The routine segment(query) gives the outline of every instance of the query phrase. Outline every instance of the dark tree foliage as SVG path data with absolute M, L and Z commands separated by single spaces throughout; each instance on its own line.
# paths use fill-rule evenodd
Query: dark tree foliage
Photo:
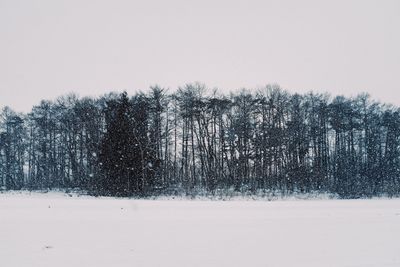
M 148 93 L 138 93 L 130 97 L 126 92 L 121 94 L 111 93 L 98 98 L 79 98 L 72 94 L 61 97 L 54 101 L 43 101 L 27 115 L 15 113 L 9 108 L 4 108 L 0 113 L 0 188 L 8 190 L 28 189 L 77 188 L 99 195 L 126 196 L 185 193 L 194 194 L 201 192 L 226 192 L 233 190 L 244 193 L 279 192 L 285 194 L 315 192 L 335 194 L 343 198 L 355 198 L 385 195 L 392 196 L 400 194 L 400 110 L 395 107 L 374 102 L 365 94 L 352 98 L 311 93 L 303 95 L 289 93 L 275 85 L 263 87 L 255 92 L 244 90 L 228 95 L 220 95 L 216 89 L 209 90 L 201 83 L 184 85 L 173 94 L 158 86 L 152 87 Z
M 105 111 L 106 125 L 106 132 L 101 142 L 100 148 L 99 159 L 101 174 L 101 181 L 99 190 L 102 190 L 106 193 L 114 195 L 128 195 L 138 189 L 138 174 L 136 167 L 140 162 L 137 158 L 138 151 L 135 140 L 132 115 L 133 113 L 131 104 L 126 93 L 122 93 L 120 99 L 108 101 Z
M 105 194 L 127 196 L 134 194 L 141 194 L 150 186 L 154 186 L 154 176 L 149 169 L 152 163 L 151 159 L 153 155 L 149 149 L 147 134 L 147 111 L 148 107 L 145 97 L 141 95 L 136 96 L 130 101 L 125 91 L 119 98 L 108 101 L 105 110 L 105 117 L 106 131 L 101 142 L 99 151 L 100 179 L 99 188 L 95 188 L 95 190 Z

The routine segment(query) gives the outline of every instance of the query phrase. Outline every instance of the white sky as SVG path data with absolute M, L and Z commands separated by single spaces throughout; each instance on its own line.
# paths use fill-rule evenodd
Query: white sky
M 131 93 L 138 89 L 145 90 L 151 85 L 158 84 L 172 89 L 189 82 L 200 81 L 211 87 L 218 87 L 226 91 L 243 87 L 254 88 L 270 83 L 277 83 L 293 92 L 305 92 L 311 90 L 335 94 L 355 95 L 361 92 L 369 92 L 374 99 L 400 105 L 400 0 L 355 1 L 343 0 L 330 1 L 292 0 L 228 1 L 208 0 L 197 1 L 183 0 L 106 1 L 60 0 L 0 0 L 0 106 L 8 105 L 19 111 L 28 111 L 42 99 L 51 99 L 73 91 L 82 96 L 91 95 L 96 96 L 112 90 L 119 91 L 125 89 Z

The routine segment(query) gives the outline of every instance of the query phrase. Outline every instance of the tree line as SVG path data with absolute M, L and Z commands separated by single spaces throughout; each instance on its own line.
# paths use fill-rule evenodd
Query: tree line
M 16 113 L 6 106 L 0 113 L 0 188 L 7 190 L 32 189 L 56 189 L 78 188 L 97 195 L 123 196 L 206 192 L 212 193 L 216 190 L 233 190 L 249 193 L 277 191 L 287 194 L 298 192 L 310 192 L 333 193 L 345 198 L 366 197 L 384 195 L 398 195 L 400 191 L 400 113 L 398 108 L 371 100 L 367 93 L 351 98 L 312 93 L 302 94 L 292 94 L 275 85 L 269 85 L 255 91 L 244 90 L 224 95 L 199 83 L 185 85 L 172 93 L 158 86 L 152 87 L 146 93 L 140 92 L 133 95 L 112 93 L 96 98 L 79 98 L 73 94 L 60 97 L 54 101 L 42 101 L 27 114 Z

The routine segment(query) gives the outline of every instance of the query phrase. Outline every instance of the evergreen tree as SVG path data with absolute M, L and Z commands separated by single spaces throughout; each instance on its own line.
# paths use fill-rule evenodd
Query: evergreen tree
M 106 119 L 106 132 L 100 146 L 99 162 L 101 171 L 101 181 L 99 191 L 106 194 L 124 196 L 129 195 L 133 192 L 138 189 L 136 179 L 138 179 L 135 172 L 137 165 L 140 164 L 134 149 L 136 143 L 135 140 L 132 116 L 132 105 L 129 100 L 125 91 L 118 100 L 112 100 L 107 103 L 107 107 L 105 111 Z

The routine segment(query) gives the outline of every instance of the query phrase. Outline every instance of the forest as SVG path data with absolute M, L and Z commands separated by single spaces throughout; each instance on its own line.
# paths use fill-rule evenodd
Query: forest
M 400 109 L 391 105 L 382 104 L 371 99 L 368 94 L 361 94 L 355 97 L 334 96 L 312 92 L 305 94 L 290 93 L 276 85 L 270 85 L 254 90 L 243 89 L 225 95 L 200 83 L 192 83 L 181 87 L 173 92 L 155 85 L 145 92 L 137 92 L 132 95 L 125 93 L 111 93 L 98 97 L 79 97 L 74 94 L 62 96 L 53 101 L 43 100 L 27 114 L 17 113 L 7 106 L 0 111 L 0 190 L 28 190 L 79 189 L 94 195 L 145 197 L 162 194 L 167 195 L 223 192 L 229 190 L 250 194 L 261 192 L 280 192 L 285 194 L 314 192 L 334 194 L 342 198 L 352 198 L 400 195 Z

